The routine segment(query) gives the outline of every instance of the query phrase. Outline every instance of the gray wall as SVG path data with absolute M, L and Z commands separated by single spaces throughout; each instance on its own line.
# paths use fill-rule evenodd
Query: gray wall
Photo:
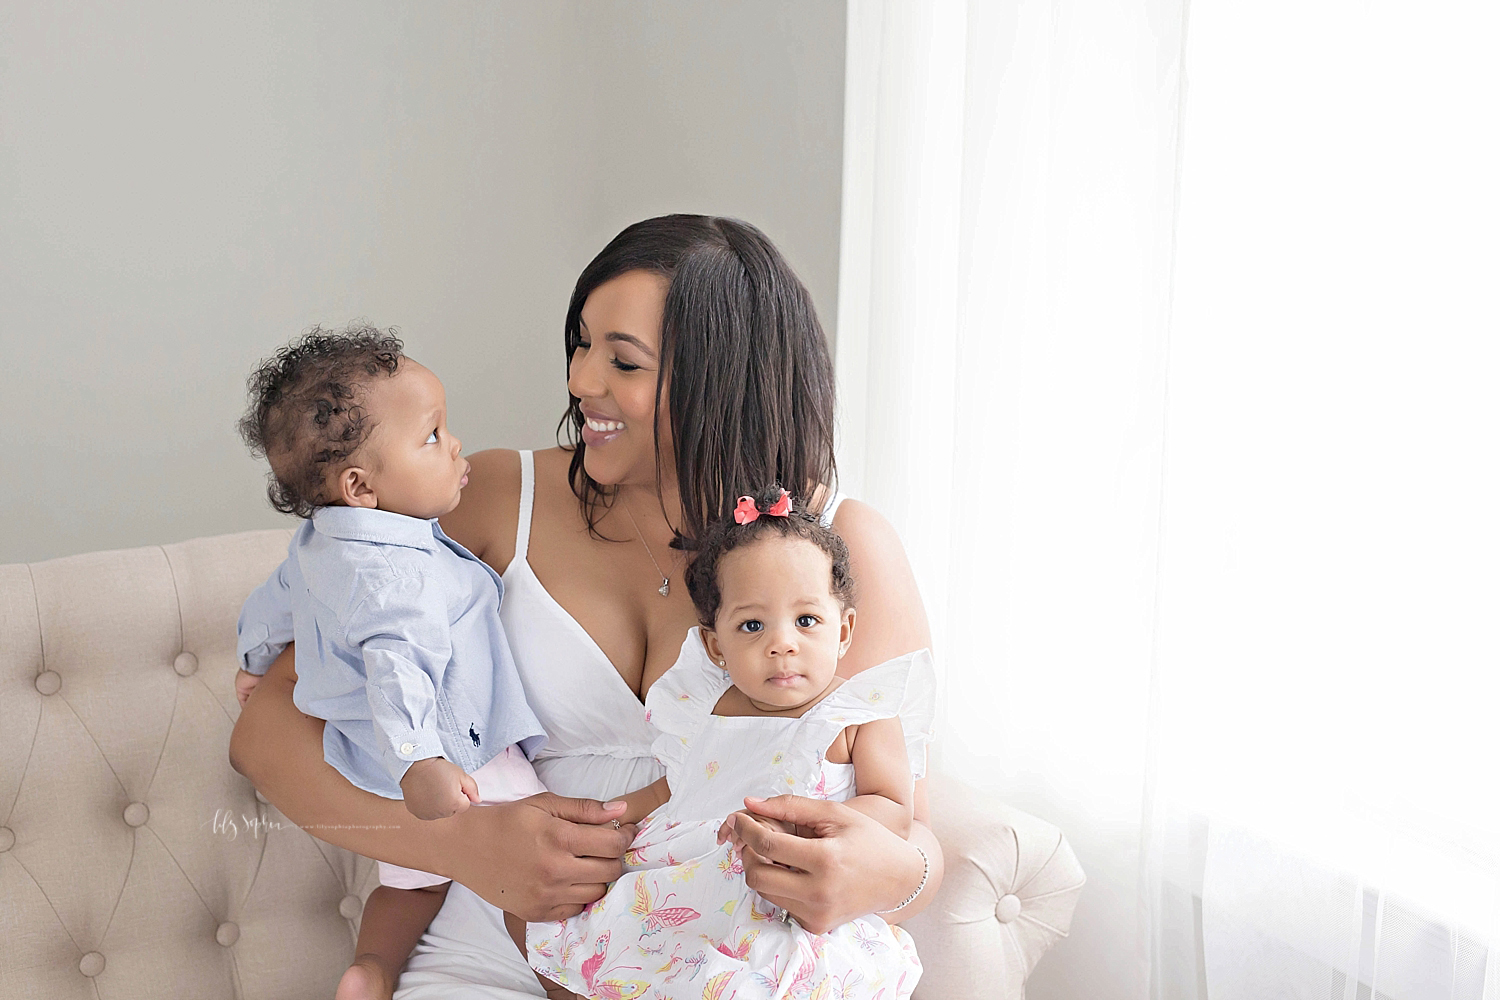
M 359 317 L 401 328 L 411 351 L 446 381 L 452 423 L 469 448 L 547 445 L 565 400 L 560 325 L 571 285 L 585 262 L 626 223 L 671 210 L 731 214 L 756 222 L 781 245 L 809 285 L 831 333 L 836 296 L 845 6 L 833 0 L 678 0 L 658 2 L 237 3 L 11 0 L 0 7 L 0 507 L 0 563 L 290 523 L 264 504 L 262 470 L 233 435 L 246 373 L 258 359 L 307 326 Z

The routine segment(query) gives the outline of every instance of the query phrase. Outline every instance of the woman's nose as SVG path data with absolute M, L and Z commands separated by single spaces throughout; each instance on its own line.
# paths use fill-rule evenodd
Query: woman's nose
M 567 386 L 571 395 L 580 399 L 600 397 L 604 394 L 603 382 L 594 366 L 590 364 L 591 352 L 576 349 L 569 366 Z

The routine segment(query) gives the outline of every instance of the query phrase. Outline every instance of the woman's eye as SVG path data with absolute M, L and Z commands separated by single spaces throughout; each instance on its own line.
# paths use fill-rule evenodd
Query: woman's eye
M 762 622 L 758 620 L 748 620 L 740 624 L 739 629 L 744 632 L 751 633 L 759 633 L 764 627 Z
M 438 441 L 438 434 L 436 430 L 434 430 L 430 433 L 429 437 L 425 443 L 428 444 L 436 444 Z
M 623 372 L 632 372 L 640 370 L 640 366 L 621 361 L 617 358 L 611 360 L 614 367 Z
M 809 614 L 800 615 L 796 620 L 796 625 L 800 628 L 810 628 L 814 626 L 818 623 L 818 619 L 814 616 Z

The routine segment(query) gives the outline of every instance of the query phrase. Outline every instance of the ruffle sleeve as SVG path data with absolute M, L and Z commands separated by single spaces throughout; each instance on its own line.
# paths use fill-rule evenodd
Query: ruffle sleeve
M 701 639 L 700 628 L 695 626 L 687 634 L 676 662 L 649 688 L 646 699 L 646 721 L 659 733 L 652 745 L 652 752 L 666 770 L 669 787 L 681 788 L 680 773 L 692 742 L 708 722 L 714 707 L 731 684 L 727 672 L 710 660 Z
M 928 744 L 933 740 L 936 703 L 936 675 L 930 650 L 922 649 L 868 668 L 848 680 L 803 718 L 809 724 L 802 728 L 820 756 L 842 728 L 883 718 L 900 717 L 910 766 L 914 778 L 924 777 L 926 770 Z

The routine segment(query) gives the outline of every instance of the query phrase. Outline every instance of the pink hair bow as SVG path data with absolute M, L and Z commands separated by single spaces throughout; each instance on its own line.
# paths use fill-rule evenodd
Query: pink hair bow
M 749 496 L 741 496 L 734 512 L 735 521 L 741 525 L 749 524 L 757 519 L 761 512 L 757 509 L 754 499 Z M 791 512 L 791 499 L 789 494 L 786 490 L 782 490 L 780 498 L 764 512 L 769 515 L 781 517 L 787 517 Z

